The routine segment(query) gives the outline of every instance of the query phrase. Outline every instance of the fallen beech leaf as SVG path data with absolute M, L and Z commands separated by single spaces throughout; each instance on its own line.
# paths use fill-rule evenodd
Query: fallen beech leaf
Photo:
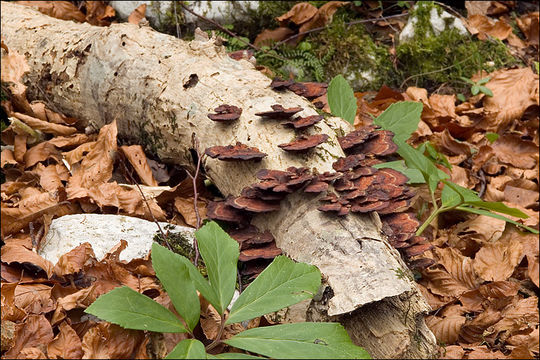
M 29 6 L 34 8 L 42 13 L 55 18 L 63 20 L 75 20 L 79 22 L 85 22 L 85 16 L 75 5 L 68 1 L 16 1 L 16 3 L 23 5 Z
M 49 358 L 56 359 L 60 358 L 63 359 L 82 359 L 83 354 L 82 347 L 82 343 L 76 332 L 65 321 L 59 324 L 59 333 L 47 346 L 47 353 Z
M 485 338 L 484 331 L 489 327 L 498 322 L 502 317 L 501 312 L 489 307 L 483 312 L 482 312 L 472 320 L 467 320 L 465 324 L 462 327 L 459 337 L 460 342 L 471 343 L 481 342 Z
M 40 314 L 47 313 L 55 309 L 55 303 L 51 296 L 52 287 L 44 284 L 18 284 L 15 290 L 15 305 L 24 311 L 28 314 Z
M 90 141 L 92 142 L 87 142 L 80 145 L 76 148 L 70 151 L 66 152 L 63 153 L 63 155 L 66 160 L 69 164 L 70 166 L 82 160 L 85 155 L 89 152 L 95 147 L 97 142 L 95 141 Z
M 158 186 L 158 182 L 154 179 L 153 174 L 150 168 L 144 151 L 140 145 L 134 145 L 130 146 L 121 146 L 120 149 L 134 168 L 137 174 L 143 183 L 148 186 Z
M 467 27 L 471 34 L 478 34 L 478 38 L 481 40 L 487 39 L 486 34 L 496 38 L 500 40 L 505 40 L 509 35 L 512 31 L 512 27 L 506 23 L 500 20 L 494 23 L 490 19 L 483 15 L 476 14 L 476 15 L 469 16 L 466 22 Z
M 12 114 L 14 116 L 22 121 L 32 128 L 32 129 L 39 130 L 45 133 L 49 133 L 55 135 L 64 136 L 74 135 L 77 131 L 76 127 L 71 127 L 59 124 L 56 124 L 41 120 L 21 113 L 16 112 Z
M 197 224 L 197 220 L 196 215 L 194 208 L 193 197 L 184 198 L 180 197 L 176 197 L 174 200 L 174 205 L 177 211 L 181 214 L 185 221 L 188 225 L 196 228 Z M 200 219 L 201 221 L 207 218 L 207 207 L 206 202 L 199 200 L 197 202 L 197 206 L 199 213 Z
M 288 23 L 290 21 L 297 25 L 300 25 L 311 19 L 319 11 L 315 6 L 311 4 L 306 2 L 295 4 L 287 13 L 275 18 L 280 24 L 282 26 L 286 26 Z
M 23 135 L 17 134 L 14 139 L 14 156 L 17 162 L 21 163 L 24 162 L 24 155 L 26 154 L 27 150 L 27 144 L 28 136 L 24 134 Z
M 139 24 L 140 21 L 145 18 L 145 16 L 147 4 L 144 3 L 140 5 L 135 9 L 131 13 L 128 18 L 128 22 L 132 24 Z
M 89 136 L 85 134 L 74 134 L 70 136 L 56 136 L 50 140 L 48 140 L 48 143 L 53 145 L 60 149 L 67 147 L 76 146 L 86 143 L 90 140 Z
M 428 282 L 426 286 L 429 290 L 435 294 L 443 296 L 452 296 L 456 297 L 469 290 L 469 288 L 458 279 L 455 278 L 443 269 L 433 268 L 427 268 L 422 273 L 425 278 Z
M 58 163 L 62 162 L 61 161 L 61 154 L 59 150 L 53 145 L 47 142 L 42 142 L 30 148 L 24 155 L 23 160 L 26 168 L 30 168 L 39 162 L 42 162 L 50 159 L 54 160 Z
M 512 350 L 510 357 L 516 359 L 534 358 L 534 353 L 538 354 L 539 344 L 539 328 L 537 328 L 531 332 L 527 334 L 517 334 L 510 337 L 507 341 L 507 343 L 513 346 L 516 346 L 516 348 Z
M 502 319 L 493 326 L 496 333 L 505 331 L 510 335 L 517 333 L 519 331 L 530 329 L 538 325 L 539 321 L 538 302 L 538 298 L 534 296 L 526 298 L 515 297 L 513 302 L 504 308 L 501 313 Z
M 482 283 L 481 279 L 477 276 L 473 267 L 473 261 L 471 258 L 464 256 L 457 250 L 453 248 L 435 248 L 435 252 L 439 258 L 438 262 L 445 268 L 452 277 L 460 281 L 460 283 L 465 284 L 470 289 L 475 289 Z
M 2 247 L 1 252 L 2 262 L 9 264 L 14 262 L 21 263 L 29 263 L 40 268 L 44 270 L 49 278 L 53 275 L 53 264 L 49 261 L 40 256 L 33 251 L 29 250 L 22 246 L 10 245 L 7 244 Z
M 508 279 L 523 257 L 523 247 L 519 239 L 515 238 L 509 239 L 501 239 L 493 243 L 486 244 L 476 253 L 473 266 L 475 270 L 481 278 L 487 281 L 503 281 Z
M 115 17 L 115 12 L 114 8 L 108 5 L 103 1 L 85 1 L 86 9 L 86 15 L 85 20 L 89 23 L 93 25 L 100 26 L 108 26 L 111 22 L 106 18 L 111 18 Z
M 442 354 L 441 358 L 444 359 L 463 359 L 464 357 L 465 351 L 461 346 L 457 345 L 448 345 L 450 346 L 446 346 L 441 350 Z
M 2 323 L 9 320 L 10 321 L 19 322 L 27 317 L 27 313 L 23 310 L 17 307 L 15 303 L 15 291 L 18 284 L 16 283 L 6 284 L 8 283 L 1 283 L 1 313 Z M 4 278 L 4 271 L 1 276 Z
M 0 166 L 2 169 L 7 165 L 15 165 L 18 163 L 15 159 L 13 151 L 9 149 L 3 149 L 0 156 L 1 161 L 1 165 Z
M 529 13 L 517 18 L 516 17 L 516 22 L 521 31 L 526 35 L 527 41 L 529 45 L 538 46 L 539 44 L 539 12 L 538 11 Z
M 55 112 L 46 107 L 46 105 L 42 102 L 37 102 L 35 101 L 30 104 L 33 113 L 35 117 L 39 119 L 50 123 L 66 125 L 72 125 L 76 123 L 78 119 L 66 117 L 65 115 Z
M 14 83 L 15 86 L 19 87 L 19 90 L 23 90 L 26 88 L 21 82 L 22 77 L 26 72 L 30 70 L 24 55 L 20 55 L 17 51 L 11 50 L 7 55 L 2 56 L 1 67 L 1 73 L 0 77 L 2 82 L 9 82 Z
M 299 30 L 300 33 L 305 32 L 318 27 L 322 27 L 332 22 L 333 15 L 338 9 L 338 8 L 348 4 L 348 2 L 336 1 L 329 1 L 323 5 L 318 9 L 316 14 L 308 21 L 302 24 Z M 295 39 L 297 43 L 304 37 L 302 36 Z
M 277 29 L 271 30 L 267 29 L 263 30 L 260 34 L 258 34 L 254 42 L 254 45 L 257 46 L 271 45 L 272 43 L 281 41 L 286 39 L 294 34 L 294 31 L 288 27 L 278 27 Z
M 464 316 L 458 315 L 453 315 L 444 317 L 440 317 L 431 315 L 426 317 L 426 324 L 434 334 L 438 341 L 448 344 L 454 344 L 458 339 L 459 333 L 461 329 L 461 326 L 465 323 L 466 319 Z
M 133 353 L 138 349 L 138 345 L 143 339 L 143 332 L 139 331 L 124 329 L 117 325 L 101 322 L 86 332 L 82 340 L 83 359 L 103 359 L 126 358 L 131 358 Z
M 509 297 L 514 297 L 517 293 L 520 287 L 519 283 L 508 281 L 496 281 L 481 286 L 474 290 L 472 290 L 462 294 L 459 299 L 467 311 L 472 311 L 479 312 L 483 310 L 482 303 L 486 300 L 501 299 Z
M 46 166 L 39 162 L 33 171 L 39 176 L 40 182 L 40 186 L 45 190 L 49 192 L 53 192 L 57 191 L 64 186 L 60 177 L 58 173 L 58 167 L 63 167 L 63 164 L 53 164 Z
M 22 323 L 16 325 L 15 345 L 1 357 L 6 358 L 16 358 L 24 348 L 35 347 L 39 347 L 49 343 L 53 338 L 53 333 L 51 325 L 44 315 L 29 315 L 27 319 Z
M 95 255 L 92 248 L 91 243 L 85 242 L 60 257 L 54 268 L 54 273 L 58 276 L 63 276 L 69 274 L 74 274 L 82 270 L 84 267 L 86 265 L 94 259 L 95 261 Z
M 507 357 L 499 350 L 493 351 L 489 349 L 486 345 L 482 345 L 484 346 L 476 346 L 472 348 L 473 350 L 467 354 L 467 358 L 470 359 L 503 359 Z
M 527 169 L 531 169 L 537 166 L 539 159 L 538 146 L 533 141 L 521 139 L 518 135 L 505 135 L 500 137 L 496 142 L 491 145 L 494 151 L 494 153 L 501 162 L 517 167 Z

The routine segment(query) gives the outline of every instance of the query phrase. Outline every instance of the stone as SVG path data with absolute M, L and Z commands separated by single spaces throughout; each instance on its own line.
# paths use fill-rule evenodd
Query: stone
M 41 256 L 55 264 L 62 255 L 85 242 L 90 243 L 98 260 L 102 259 L 108 251 L 122 240 L 127 240 L 128 246 L 120 254 L 120 260 L 129 261 L 133 259 L 145 257 L 151 249 L 154 236 L 160 232 L 154 222 L 128 216 L 103 214 L 76 214 L 74 215 L 66 215 L 53 220 L 46 236 L 38 252 Z M 192 243 L 195 229 L 187 227 L 172 225 L 165 222 L 159 222 L 164 232 L 179 233 Z

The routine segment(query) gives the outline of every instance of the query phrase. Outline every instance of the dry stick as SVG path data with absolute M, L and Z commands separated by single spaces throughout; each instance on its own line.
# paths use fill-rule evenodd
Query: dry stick
M 200 229 L 201 221 L 200 215 L 197 204 L 198 198 L 197 184 L 196 184 L 200 169 L 202 158 L 202 156 L 199 151 L 199 145 L 198 141 L 194 133 L 192 138 L 193 146 L 197 155 L 197 162 L 196 169 L 194 175 L 191 175 L 189 171 L 186 171 L 187 175 L 192 179 L 192 185 L 194 193 L 194 199 L 193 201 L 196 218 L 196 229 Z M 198 245 L 196 237 L 194 237 L 193 245 L 195 252 L 194 266 L 198 266 L 199 252 Z
M 149 205 L 143 192 L 138 183 L 133 177 L 129 171 L 123 159 L 120 159 L 123 165 L 127 175 L 128 175 L 130 179 L 137 187 L 140 193 L 143 200 L 147 207 L 149 212 L 152 217 L 153 220 L 157 226 L 160 232 L 163 237 L 166 244 L 169 249 L 169 250 L 173 250 L 168 241 L 168 237 L 167 236 L 162 229 L 159 223 L 156 219 Z
M 174 14 L 175 18 L 175 23 L 176 27 L 177 37 L 180 38 L 180 30 L 178 21 L 178 17 L 177 12 L 176 5 L 177 4 L 173 3 Z
M 205 349 L 207 352 L 215 347 L 221 342 L 220 339 L 223 333 L 225 325 L 225 314 L 224 314 L 220 316 L 220 326 L 216 339 L 205 348 L 207 349 Z
M 327 24 L 327 25 L 320 27 L 315 28 L 302 32 L 293 35 L 285 39 L 278 42 L 273 46 L 272 50 L 274 50 L 282 44 L 287 42 L 300 36 L 319 31 L 326 29 L 331 24 Z M 348 26 L 352 25 L 369 22 L 384 20 L 406 16 L 409 14 L 407 12 L 402 14 L 390 15 L 390 16 L 375 18 L 360 20 L 356 20 L 344 24 Z

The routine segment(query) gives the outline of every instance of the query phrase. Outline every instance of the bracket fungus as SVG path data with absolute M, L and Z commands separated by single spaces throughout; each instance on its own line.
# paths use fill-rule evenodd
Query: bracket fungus
M 244 224 L 249 222 L 249 214 L 248 214 L 233 207 L 228 205 L 225 201 L 210 201 L 207 206 L 207 215 L 209 219 L 214 220 L 218 220 L 235 223 Z
M 242 112 L 241 108 L 231 105 L 224 104 L 217 107 L 213 110 L 217 113 L 215 114 L 207 114 L 208 118 L 214 121 L 223 122 L 233 121 L 239 119 Z
M 258 246 L 264 244 L 271 243 L 274 239 L 273 235 L 267 230 L 261 233 L 256 226 L 250 224 L 246 227 L 238 229 L 229 230 L 228 234 L 240 244 L 240 249 L 243 250 L 253 246 Z
M 277 77 L 273 79 L 270 85 L 270 87 L 274 90 L 282 90 L 287 89 L 296 82 L 293 81 L 295 80 L 282 80 L 281 78 Z
M 273 201 L 266 201 L 261 199 L 244 197 L 242 196 L 239 197 L 229 196 L 225 203 L 230 206 L 237 209 L 257 213 L 276 211 L 280 208 L 279 202 Z
M 228 161 L 245 160 L 254 160 L 259 161 L 263 158 L 267 156 L 267 154 L 260 152 L 257 148 L 248 146 L 237 141 L 236 145 L 220 146 L 214 146 L 206 149 L 205 154 L 213 158 L 217 158 L 220 160 Z
M 282 123 L 282 125 L 292 126 L 296 129 L 302 129 L 311 126 L 320 121 L 324 118 L 322 115 L 310 115 L 312 116 L 302 117 L 297 117 L 295 118 Z
M 301 107 L 284 108 L 282 105 L 276 104 L 270 107 L 274 110 L 270 111 L 262 112 L 255 113 L 255 115 L 268 118 L 275 119 L 279 119 L 281 120 L 290 118 L 293 115 L 303 110 L 303 108 Z
M 300 96 L 306 97 L 308 99 L 313 99 L 321 96 L 326 94 L 327 90 L 328 84 L 324 83 L 312 82 L 296 82 L 287 87 L 296 94 Z
M 277 145 L 284 150 L 289 151 L 305 151 L 309 149 L 313 148 L 325 142 L 329 137 L 327 134 L 317 134 L 313 135 L 305 136 L 307 135 L 302 135 L 296 138 L 291 142 L 283 144 Z

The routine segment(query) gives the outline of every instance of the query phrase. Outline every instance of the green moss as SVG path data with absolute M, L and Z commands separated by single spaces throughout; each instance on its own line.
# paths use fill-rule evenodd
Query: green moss
M 375 43 L 362 24 L 346 25 L 347 14 L 338 12 L 332 23 L 327 29 L 309 36 L 310 43 L 316 44 L 314 52 L 320 57 L 332 52 L 332 56 L 324 66 L 324 81 L 328 81 L 338 74 L 344 74 L 355 90 L 378 90 L 381 85 L 390 83 L 391 64 L 387 48 Z
M 164 237 L 159 233 L 155 233 L 153 240 L 162 246 L 166 247 L 170 246 L 171 250 L 175 253 L 185 257 L 188 259 L 193 260 L 195 256 L 195 251 L 194 251 L 191 238 L 187 237 L 183 233 L 179 232 L 169 232 L 165 241 Z M 206 268 L 201 257 L 199 259 L 198 269 L 204 277 L 207 275 Z M 163 231 L 167 231 L 166 227 Z
M 520 62 L 510 54 L 506 46 L 499 40 L 491 38 L 485 41 L 481 41 L 469 35 L 463 35 L 456 29 L 447 29 L 435 37 L 429 20 L 431 8 L 436 7 L 440 14 L 441 9 L 430 2 L 420 2 L 410 16 L 416 16 L 418 20 L 416 25 L 414 38 L 400 44 L 396 49 L 398 64 L 396 73 L 397 85 L 425 87 L 430 91 L 434 90 L 442 83 L 448 83 L 457 90 L 464 90 L 463 83 L 459 80 L 460 76 L 469 78 L 474 74 L 481 70 L 490 72 L 500 68 L 516 65 Z

